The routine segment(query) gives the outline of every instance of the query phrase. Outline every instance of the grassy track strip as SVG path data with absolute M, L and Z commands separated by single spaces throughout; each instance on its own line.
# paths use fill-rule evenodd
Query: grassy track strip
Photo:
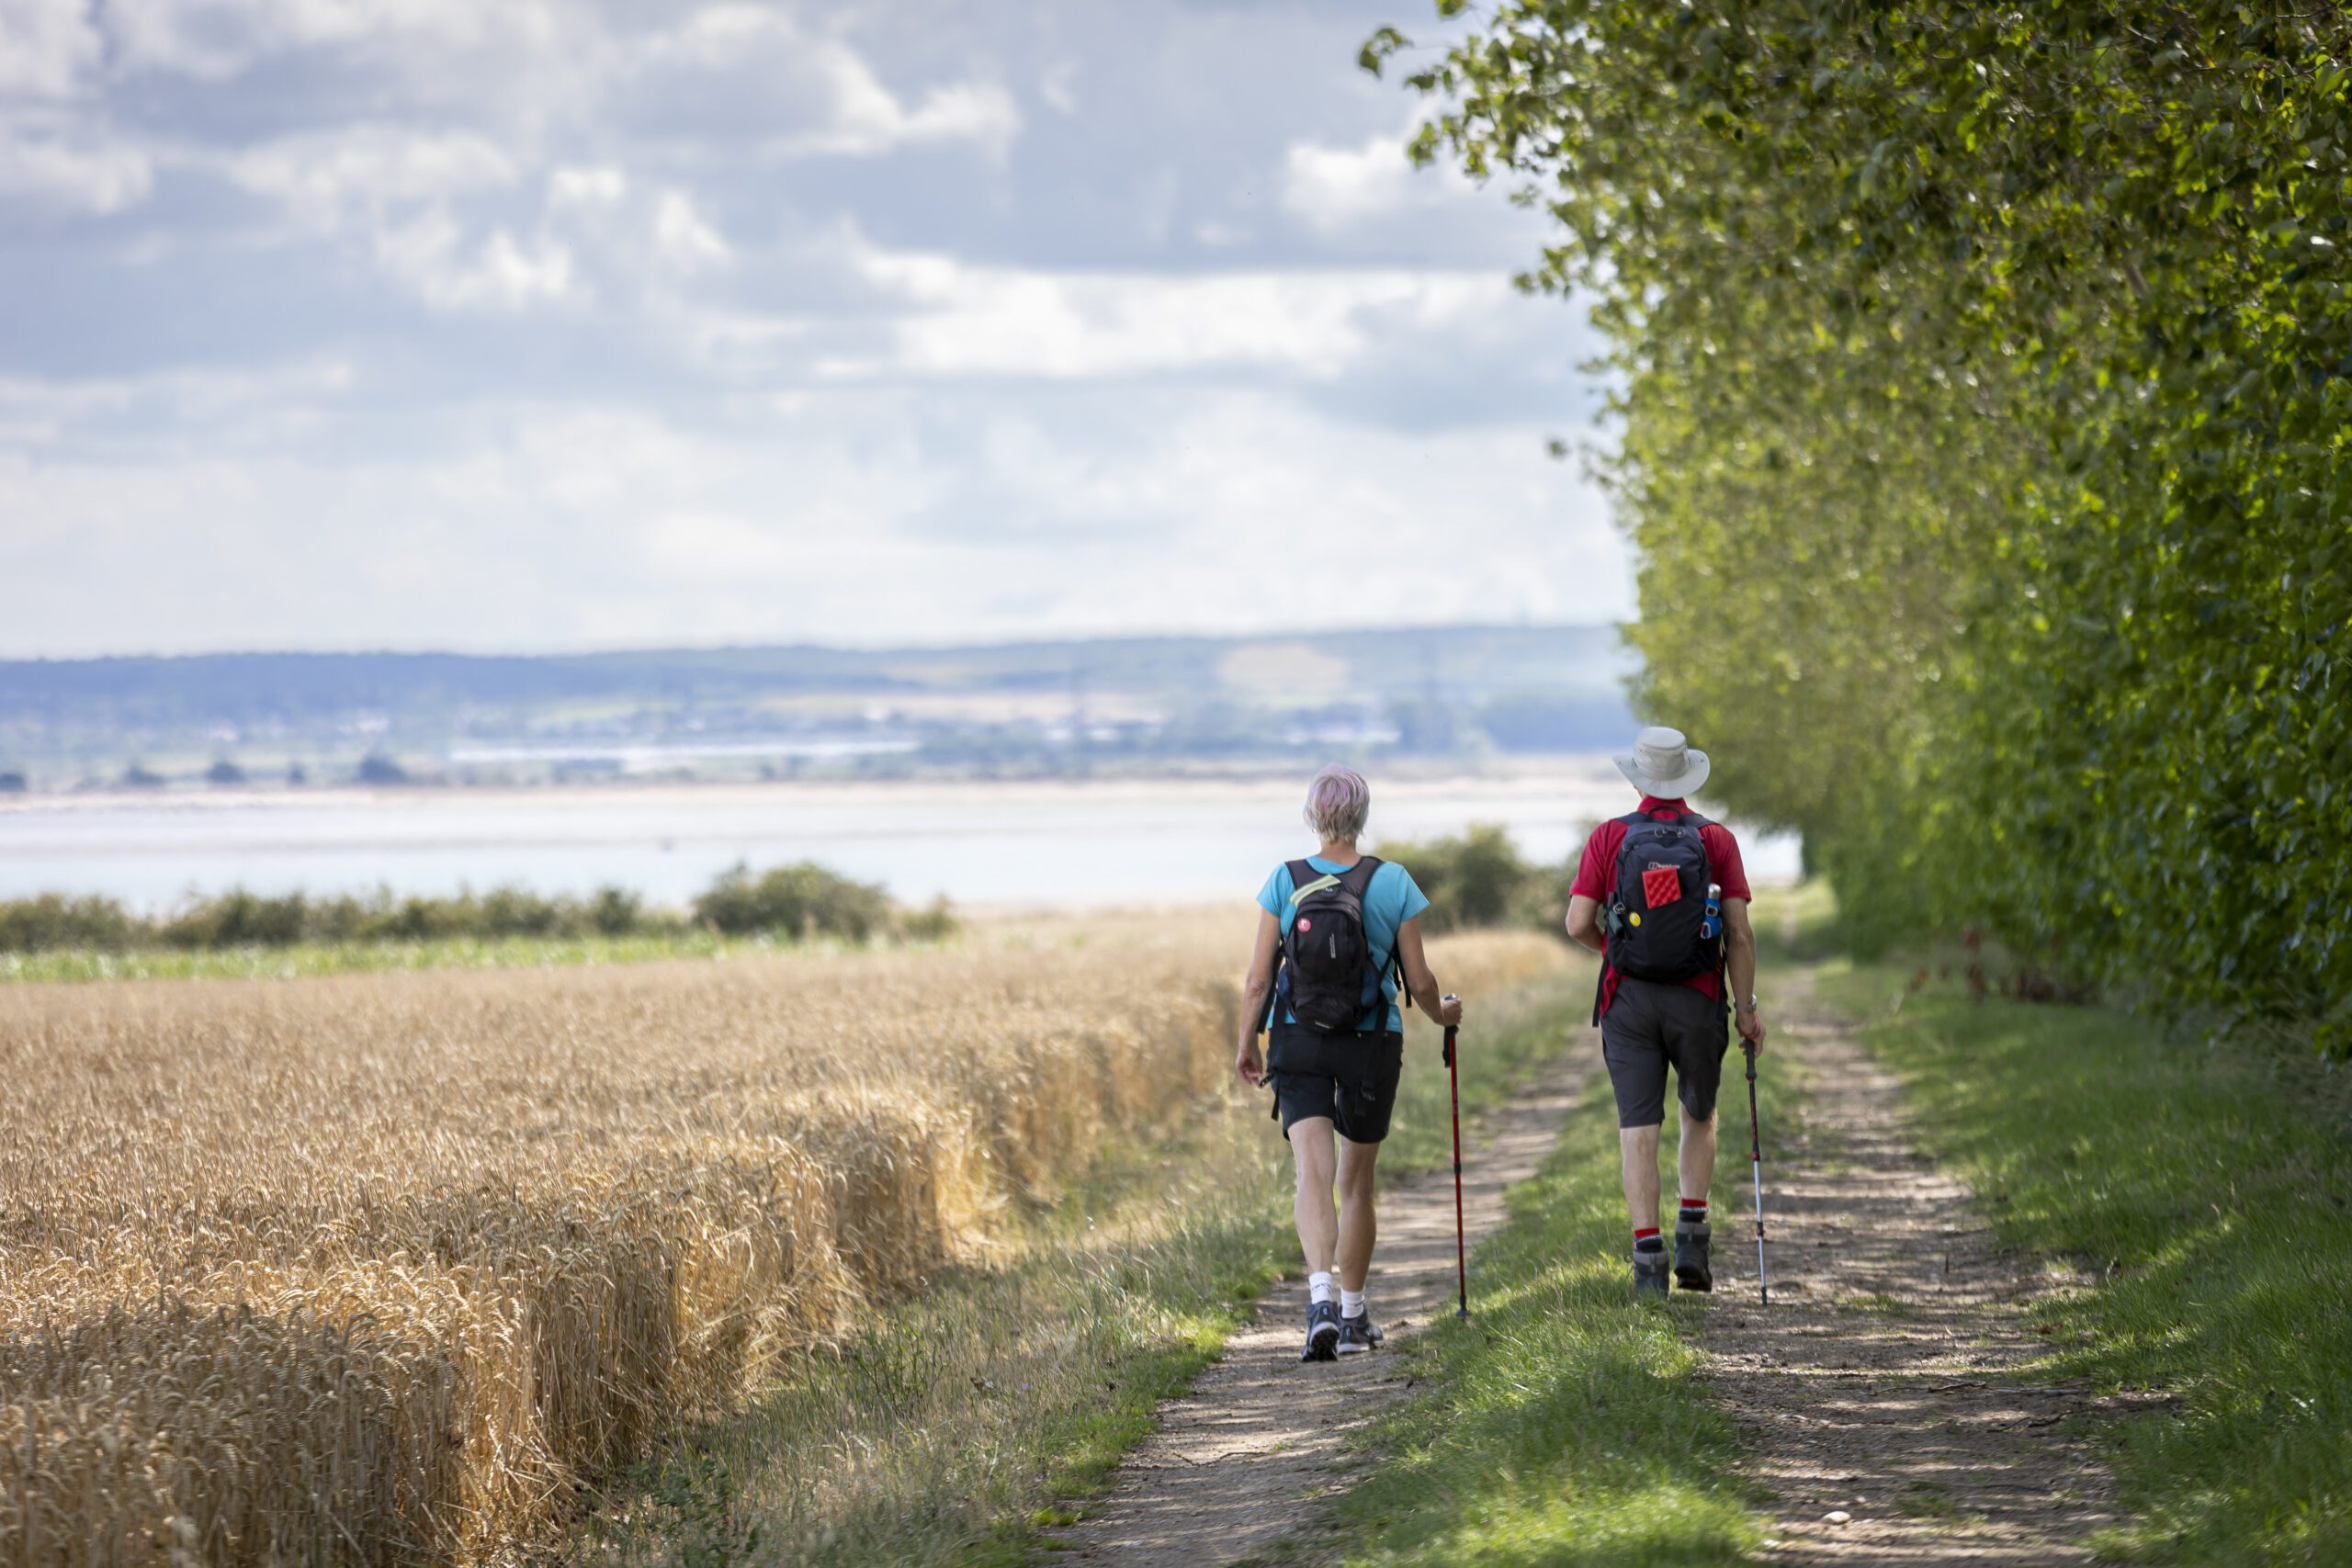
M 1829 971 L 1821 994 L 1869 1024 L 1862 1037 L 1918 1100 L 1936 1157 L 1973 1183 L 2006 1245 L 2072 1258 L 2081 1272 L 2034 1314 L 2050 1348 L 2041 1371 L 2104 1391 L 2149 1391 L 2170 1397 L 2165 1407 L 2118 1426 L 2110 1460 L 2137 1522 L 2103 1543 L 2136 1562 L 2337 1562 L 2352 1560 L 2352 1336 L 2345 1331 L 2346 1282 L 2352 1280 L 2352 1140 L 2342 1089 L 2312 1066 L 2164 1038 L 2143 1022 L 2110 1011 L 1904 993 L 1896 970 Z
M 1411 1351 L 1436 1389 L 1381 1422 L 1362 1481 L 1337 1504 L 1331 1534 L 1294 1542 L 1282 1558 L 1375 1564 L 1553 1563 L 1715 1563 L 1739 1561 L 1762 1537 L 1743 1486 L 1734 1429 L 1696 1382 L 1702 1360 L 1690 1343 L 1699 1308 L 1637 1309 L 1631 1300 L 1613 1107 L 1604 1087 L 1589 1093 L 1540 1175 L 1511 1193 L 1511 1222 L 1473 1255 L 1472 1322 L 1443 1324 Z

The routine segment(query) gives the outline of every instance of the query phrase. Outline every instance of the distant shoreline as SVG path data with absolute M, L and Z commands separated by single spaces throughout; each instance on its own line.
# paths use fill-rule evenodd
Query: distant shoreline
M 898 800 L 952 799 L 975 795 L 1104 798 L 1149 795 L 1172 790 L 1230 795 L 1277 793 L 1303 783 L 1315 764 L 1288 762 L 1148 772 L 1105 771 L 1095 775 L 977 776 L 941 772 L 865 779 L 602 779 L 526 784 L 437 782 L 379 787 L 345 783 L 266 787 L 189 784 L 147 788 L 114 786 L 0 795 L 0 815 L 124 809 L 220 809 L 288 807 L 402 808 L 456 800 L 481 806 L 526 799 L 557 807 L 568 804 L 742 803 L 765 799 L 831 803 L 890 797 Z M 1400 759 L 1366 766 L 1378 788 L 1407 795 L 1555 781 L 1579 785 L 1615 781 L 1616 774 L 1604 751 L 1555 754 L 1512 754 L 1466 767 L 1459 759 Z

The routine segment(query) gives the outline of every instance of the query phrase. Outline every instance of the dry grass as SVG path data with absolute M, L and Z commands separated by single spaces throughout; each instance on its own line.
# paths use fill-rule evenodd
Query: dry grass
M 112 1563 L 475 1561 L 567 1508 L 583 1484 L 676 1422 L 734 1406 L 782 1353 L 845 1333 L 868 1301 L 917 1288 L 944 1263 L 985 1245 L 988 1216 L 1012 1191 L 1046 1190 L 1080 1170 L 1107 1135 L 1164 1124 L 1223 1080 L 1232 1030 L 1232 971 L 1246 924 L 1190 919 L 1087 931 L 1083 947 L 1035 931 L 958 953 L 843 954 L 545 972 L 359 976 L 292 983 L 29 987 L 0 994 L 0 1073 L 7 1081 L 9 1137 L 0 1143 L 0 1556 Z M 1442 972 L 1466 991 L 1557 964 L 1540 940 L 1481 938 Z

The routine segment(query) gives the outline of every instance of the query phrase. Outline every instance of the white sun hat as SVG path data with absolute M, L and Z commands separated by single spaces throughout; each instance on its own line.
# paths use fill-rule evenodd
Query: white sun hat
M 1661 799 L 1685 799 L 1703 786 L 1712 767 L 1706 753 L 1690 747 L 1682 731 L 1669 728 L 1649 727 L 1639 731 L 1631 752 L 1611 754 L 1618 770 L 1644 795 Z

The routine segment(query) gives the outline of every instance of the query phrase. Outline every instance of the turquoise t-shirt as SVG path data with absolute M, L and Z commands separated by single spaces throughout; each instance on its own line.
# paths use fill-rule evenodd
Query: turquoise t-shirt
M 1387 1002 L 1385 1030 L 1402 1031 L 1401 1010 L 1395 1005 L 1397 989 L 1394 954 L 1399 928 L 1429 908 L 1430 903 L 1401 864 L 1385 861 L 1373 874 L 1363 901 L 1365 933 Z M 1287 862 L 1276 867 L 1260 892 L 1258 904 L 1280 922 L 1287 917 L 1294 883 Z M 1317 855 L 1307 862 L 1318 873 L 1338 874 L 1348 867 Z M 1382 1027 L 1369 1011 L 1360 1026 L 1367 1030 Z M 1283 1021 L 1296 1022 L 1287 1008 L 1283 1008 Z

